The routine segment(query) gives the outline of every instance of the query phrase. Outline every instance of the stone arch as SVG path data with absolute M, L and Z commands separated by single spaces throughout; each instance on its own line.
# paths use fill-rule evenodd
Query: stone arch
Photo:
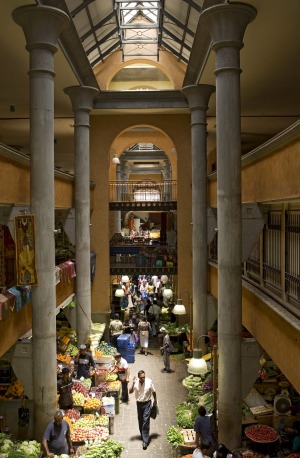
M 177 178 L 177 152 L 172 138 L 162 129 L 154 125 L 140 123 L 142 124 L 134 124 L 127 127 L 117 134 L 111 144 L 109 150 L 109 176 L 112 181 L 114 178 L 115 168 L 112 162 L 112 159 L 116 151 L 119 158 L 124 151 L 136 143 L 142 142 L 154 144 L 164 151 L 170 162 L 172 169 L 172 178 L 176 180 Z

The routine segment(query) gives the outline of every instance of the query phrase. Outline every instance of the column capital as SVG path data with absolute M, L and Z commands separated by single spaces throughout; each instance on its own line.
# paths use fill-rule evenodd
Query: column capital
M 203 25 L 208 28 L 213 42 L 212 46 L 214 50 L 223 47 L 236 47 L 240 49 L 243 47 L 243 38 L 247 25 L 255 19 L 257 12 L 255 8 L 247 4 L 241 3 L 227 3 L 225 4 L 216 5 L 206 9 L 200 14 L 200 20 Z
M 83 111 L 88 112 L 93 108 L 93 101 L 96 95 L 100 91 L 96 88 L 87 86 L 72 86 L 64 89 L 64 92 L 70 97 L 72 105 L 73 112 Z
M 62 29 L 70 20 L 68 15 L 63 11 L 57 8 L 40 5 L 27 5 L 16 8 L 13 12 L 12 16 L 15 22 L 23 28 L 24 33 L 26 40 L 26 48 L 28 51 L 39 48 L 48 48 L 54 53 L 57 49 L 57 42 Z
M 208 107 L 208 103 L 211 95 L 215 92 L 215 86 L 203 84 L 197 85 L 190 85 L 182 88 L 181 92 L 184 94 L 188 102 L 190 110 L 196 110 L 196 109 L 200 110 L 207 111 Z

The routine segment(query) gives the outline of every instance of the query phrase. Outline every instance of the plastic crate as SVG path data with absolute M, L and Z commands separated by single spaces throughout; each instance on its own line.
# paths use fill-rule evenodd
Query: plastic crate
M 135 349 L 130 348 L 128 349 L 120 349 L 120 352 L 121 356 L 125 358 L 127 356 L 134 356 L 135 354 Z
M 135 355 L 127 355 L 123 357 L 125 358 L 124 359 L 129 363 L 134 363 L 135 361 Z
M 135 349 L 135 343 L 133 342 L 129 342 L 127 348 L 128 349 Z
M 128 344 L 130 340 L 130 334 L 121 334 L 117 339 L 117 346 L 119 349 L 122 348 L 127 348 Z

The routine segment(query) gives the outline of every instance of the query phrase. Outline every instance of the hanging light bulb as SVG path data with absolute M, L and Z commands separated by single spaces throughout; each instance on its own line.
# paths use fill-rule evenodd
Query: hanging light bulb
M 194 349 L 193 352 L 193 356 L 190 361 L 187 368 L 188 373 L 195 375 L 202 375 L 206 374 L 208 370 L 206 362 L 202 357 L 202 350 L 200 349 Z
M 120 164 L 120 161 L 116 152 L 115 151 L 114 156 L 112 160 L 112 163 L 115 164 Z
M 173 293 L 172 289 L 168 286 L 166 286 L 163 291 L 163 297 L 169 299 L 171 299 L 173 297 Z
M 177 299 L 177 305 L 176 303 L 172 311 L 175 315 L 182 315 L 186 314 L 186 309 L 182 302 L 182 299 Z
M 122 297 L 126 294 L 125 293 L 123 289 L 122 285 L 118 285 L 118 286 L 115 292 L 115 297 Z
M 131 280 L 129 280 L 129 276 L 125 275 L 123 275 L 121 279 L 121 282 L 123 283 L 127 283 Z

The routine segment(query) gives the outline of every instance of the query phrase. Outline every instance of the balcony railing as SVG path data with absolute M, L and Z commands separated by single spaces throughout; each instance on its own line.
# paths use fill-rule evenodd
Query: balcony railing
M 177 202 L 177 181 L 173 180 L 156 181 L 148 180 L 143 180 L 139 181 L 110 181 L 110 188 L 109 199 L 111 203 L 115 203 L 130 202 L 134 203 L 145 202 Z
M 268 212 L 268 222 L 264 227 L 262 237 L 253 248 L 250 256 L 241 268 L 245 277 L 250 279 L 265 289 L 271 291 L 286 303 L 290 303 L 299 310 L 300 307 L 300 210 L 286 210 L 283 217 L 282 212 L 273 210 Z M 208 249 L 208 258 L 210 262 L 218 263 L 218 237 L 215 237 Z M 283 220 L 285 224 L 281 224 Z

